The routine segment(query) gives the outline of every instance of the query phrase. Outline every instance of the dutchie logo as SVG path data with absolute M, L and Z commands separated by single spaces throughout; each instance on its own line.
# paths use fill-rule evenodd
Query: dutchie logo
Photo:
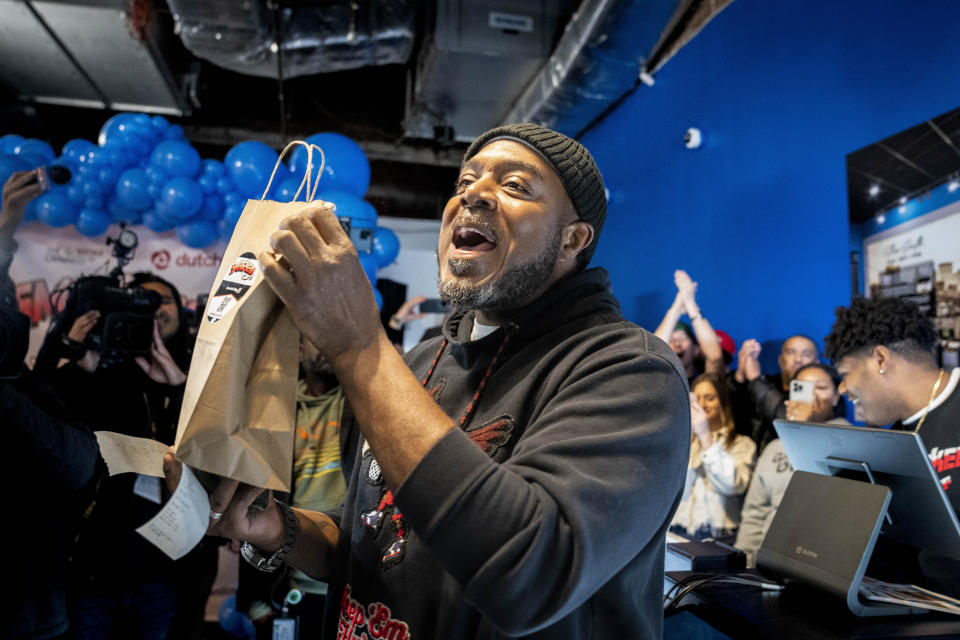
M 171 255 L 169 251 L 165 249 L 161 249 L 154 252 L 151 256 L 151 262 L 156 269 L 161 270 L 168 268 L 171 259 Z

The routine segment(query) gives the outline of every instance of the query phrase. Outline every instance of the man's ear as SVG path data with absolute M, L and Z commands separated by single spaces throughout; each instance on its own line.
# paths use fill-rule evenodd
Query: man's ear
M 883 345 L 878 345 L 873 348 L 871 355 L 871 362 L 876 368 L 876 372 L 882 375 L 886 373 L 891 364 L 889 348 Z
M 595 233 L 593 226 L 585 221 L 578 220 L 565 226 L 562 232 L 562 244 L 558 256 L 558 263 L 561 263 L 576 259 L 576 256 L 590 245 L 593 240 Z

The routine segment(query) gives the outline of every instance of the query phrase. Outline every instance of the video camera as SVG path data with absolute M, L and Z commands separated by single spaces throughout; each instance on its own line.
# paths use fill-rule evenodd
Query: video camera
M 70 296 L 72 311 L 69 315 L 74 319 L 91 310 L 97 310 L 101 314 L 97 323 L 88 334 L 84 343 L 85 347 L 100 352 L 101 367 L 138 356 L 149 357 L 154 332 L 154 314 L 163 302 L 159 293 L 138 287 L 119 288 L 111 277 L 99 276 L 84 276 L 77 280 L 71 289 Z

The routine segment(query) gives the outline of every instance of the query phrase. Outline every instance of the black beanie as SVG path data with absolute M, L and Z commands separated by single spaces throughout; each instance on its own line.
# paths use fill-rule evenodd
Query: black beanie
M 497 139 L 513 139 L 523 143 L 537 151 L 550 163 L 562 182 L 580 220 L 587 222 L 595 229 L 592 243 L 578 255 L 578 269 L 584 269 L 594 253 L 605 218 L 607 201 L 602 177 L 590 152 L 578 142 L 562 134 L 532 123 L 517 123 L 494 128 L 479 136 L 468 148 L 463 159 L 464 164 L 486 145 Z

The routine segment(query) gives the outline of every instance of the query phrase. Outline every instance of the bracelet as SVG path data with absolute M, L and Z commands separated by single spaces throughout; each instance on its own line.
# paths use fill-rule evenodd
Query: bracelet
M 280 548 L 276 551 L 269 555 L 247 541 L 242 542 L 240 550 L 241 555 L 248 564 L 263 572 L 273 572 L 283 565 L 287 556 L 295 545 L 299 525 L 294 511 L 286 504 L 275 498 L 274 500 L 283 519 L 284 537 Z
M 705 317 L 701 311 L 695 316 L 691 318 L 691 321 L 694 321 L 698 320 L 705 319 Z
M 394 314 L 388 319 L 388 324 L 391 329 L 398 330 L 402 329 L 404 323 L 400 320 L 396 314 Z

